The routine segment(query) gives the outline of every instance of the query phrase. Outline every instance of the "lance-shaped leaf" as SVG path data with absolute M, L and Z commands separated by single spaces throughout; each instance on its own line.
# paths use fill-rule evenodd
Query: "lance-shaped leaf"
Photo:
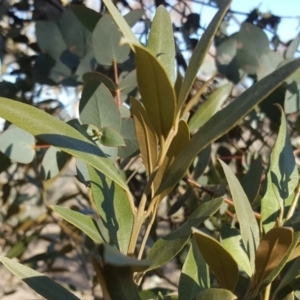
M 242 243 L 241 236 L 238 230 L 234 227 L 229 227 L 229 226 L 225 224 L 226 225 L 222 226 L 221 233 L 221 243 L 226 251 L 229 252 L 236 262 L 245 272 L 249 277 L 251 277 L 253 273 L 250 263 L 243 244 Z
M 104 127 L 111 127 L 118 131 L 120 130 L 121 120 L 120 113 L 118 108 L 111 94 L 107 88 L 102 84 L 95 80 L 90 80 L 84 87 L 80 101 L 79 108 L 80 119 L 83 124 L 91 124 L 95 126 L 100 129 Z
M 198 300 L 208 300 L 206 299 L 215 300 L 221 300 L 219 299 L 226 300 L 234 300 L 238 299 L 236 295 L 235 295 L 230 291 L 225 289 L 215 288 L 210 288 L 199 293 L 195 299 Z
M 102 239 L 98 229 L 95 221 L 89 216 L 88 216 L 76 211 L 56 205 L 49 206 L 64 219 L 68 222 L 75 226 L 85 233 L 87 235 L 96 243 L 103 243 L 103 239 Z
M 0 107 L 1 105 L 0 116 L 3 118 L 34 135 L 38 138 L 54 146 L 63 151 L 81 159 L 103 173 L 126 190 L 129 190 L 123 179 L 117 171 L 115 167 L 100 149 L 88 139 L 69 125 L 38 109 L 26 104 L 4 98 L 0 98 Z
M 215 114 L 209 121 L 204 124 L 192 138 L 188 144 L 178 156 L 170 167 L 165 176 L 157 193 L 160 193 L 164 190 L 175 185 L 183 176 L 197 154 L 216 139 L 220 137 L 232 128 L 258 104 L 263 100 L 283 82 L 300 67 L 300 58 L 291 63 L 287 64 L 261 80 L 252 86 L 232 102 L 223 109 Z
M 272 182 L 274 193 L 277 199 L 280 201 L 287 199 L 293 192 L 298 182 L 298 173 L 296 165 L 292 147 L 288 133 L 287 123 L 285 117 L 283 109 L 279 106 L 282 115 L 280 128 L 276 142 L 271 154 L 270 165 L 269 170 Z
M 30 163 L 34 159 L 35 153 L 35 139 L 33 135 L 26 131 L 20 128 L 12 126 L 0 135 L 0 149 L 7 157 L 16 162 L 26 164 Z
M 131 104 L 133 116 L 134 116 L 136 132 L 141 154 L 142 159 L 148 174 L 151 174 L 154 169 L 156 162 L 157 164 L 158 148 L 158 141 L 151 123 L 143 106 L 140 102 L 133 98 L 131 98 Z
M 197 295 L 198 295 L 200 291 L 210 288 L 210 281 L 209 270 L 207 265 L 198 247 L 195 237 L 193 235 L 192 240 L 190 247 L 183 266 L 179 282 L 178 293 L 178 300 L 193 299 Z
M 161 63 L 163 67 L 164 67 L 172 85 L 174 85 L 176 79 L 175 66 L 175 46 L 173 33 L 173 29 L 169 13 L 165 7 L 161 5 L 157 9 L 152 23 L 148 41 L 147 47 Z
M 79 298 L 48 277 L 38 272 L 15 261 L 5 257 L 0 257 L 0 261 L 16 276 L 21 279 L 30 287 L 46 299 L 57 300 L 63 299 L 70 300 L 79 300 Z
M 199 41 L 196 46 L 191 57 L 180 92 L 178 100 L 178 110 L 180 109 L 187 97 L 193 84 L 199 70 L 212 42 L 215 35 L 229 7 L 231 1 L 225 0 L 224 4 L 216 14 L 207 28 Z
M 137 79 L 139 91 L 141 95 L 141 100 L 151 121 L 157 135 L 166 137 L 171 129 L 175 117 L 176 99 L 174 89 L 164 69 L 158 60 L 150 51 L 143 47 L 138 45 L 134 45 L 136 56 Z
M 223 198 L 217 198 L 202 204 L 198 206 L 181 227 L 155 242 L 148 254 L 146 259 L 152 263 L 148 270 L 152 270 L 161 266 L 170 260 L 174 257 L 180 252 L 187 242 L 192 233 L 191 230 L 192 227 L 197 227 L 203 222 L 217 211 L 223 202 Z
M 199 248 L 202 255 L 209 267 L 216 277 L 221 287 L 225 288 L 231 291 L 234 290 L 238 280 L 239 274 L 238 265 L 232 257 L 223 247 L 218 241 L 211 237 L 203 233 L 195 228 L 193 228 L 193 234 L 195 237 Z
M 221 107 L 227 99 L 231 92 L 233 86 L 231 83 L 227 83 L 219 88 L 209 96 L 209 97 L 199 108 L 190 120 L 189 123 L 189 127 L 191 132 L 197 129 L 205 124 Z
M 139 44 L 139 42 L 137 38 L 124 18 L 120 13 L 113 2 L 114 1 L 108 0 L 103 0 L 104 3 L 111 15 L 115 22 L 118 26 L 122 33 L 126 39 L 127 40 L 131 42 L 129 43 Z M 132 44 L 131 47 L 133 49 Z
M 177 132 L 172 141 L 169 147 L 165 157 L 162 164 L 157 172 L 153 182 L 154 190 L 155 191 L 157 190 L 161 182 L 165 175 L 166 171 L 171 164 L 175 159 L 176 157 L 190 140 L 190 134 L 189 129 L 187 124 L 184 120 L 180 120 L 178 124 Z M 167 189 L 167 190 L 163 192 L 160 196 L 161 198 L 168 194 L 171 191 Z
M 127 254 L 128 246 L 133 224 L 133 201 L 126 192 L 112 181 L 107 178 L 101 173 L 95 170 L 92 166 L 88 166 L 88 170 L 93 196 L 93 198 L 97 211 L 109 233 L 111 239 L 122 253 Z
M 256 249 L 259 243 L 259 228 L 252 209 L 248 199 L 238 180 L 229 166 L 220 160 L 221 165 L 225 174 L 233 200 L 236 213 L 240 228 L 242 240 L 250 261 L 250 265 L 254 271 L 254 265 Z
M 279 264 L 285 256 L 293 241 L 293 230 L 290 228 L 281 227 L 277 227 L 272 229 L 265 235 L 263 237 L 258 247 L 255 260 L 255 272 L 253 285 L 257 288 L 261 285 L 264 280 Z

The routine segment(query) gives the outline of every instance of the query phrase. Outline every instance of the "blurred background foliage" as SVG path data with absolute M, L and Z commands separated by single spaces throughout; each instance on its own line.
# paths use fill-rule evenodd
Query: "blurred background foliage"
M 84 1 L 34 0 L 9 1 L 1 0 L 0 5 L 0 47 L 1 69 L 0 96 L 9 98 L 35 106 L 69 123 L 76 128 L 79 115 L 82 122 L 88 124 L 86 130 L 90 136 L 95 136 L 103 151 L 119 164 L 134 196 L 139 199 L 146 181 L 145 171 L 140 161 L 134 127 L 129 105 L 129 97 L 137 94 L 134 56 L 128 45 L 119 45 L 121 34 L 102 3 L 96 2 L 86 6 Z M 0 254 L 6 253 L 9 258 L 16 257 L 23 263 L 47 273 L 76 292 L 83 299 L 101 299 L 101 291 L 97 287 L 88 253 L 93 248 L 91 240 L 74 227 L 58 218 L 48 206 L 54 204 L 61 204 L 92 216 L 94 212 L 86 185 L 86 174 L 83 166 L 67 155 L 40 141 L 27 132 L 3 122 L 3 131 L 0 135 Z M 217 157 L 230 164 L 239 178 L 254 208 L 259 206 L 264 187 L 265 170 L 280 121 L 280 111 L 272 104 L 277 103 L 283 105 L 287 118 L 294 153 L 299 166 L 300 96 L 300 71 L 272 93 L 241 123 L 199 155 L 190 169 L 189 175 L 193 178 L 193 185 L 186 176 L 163 203 L 151 233 L 152 241 L 177 228 L 193 211 L 199 202 L 215 195 L 224 195 L 226 187 L 220 166 L 216 162 Z M 300 35 L 289 41 L 277 35 L 277 27 L 282 17 L 254 9 L 245 15 L 237 33 L 227 35 L 227 27 L 239 12 L 229 11 L 226 16 L 194 84 L 186 112 L 190 112 L 189 126 L 193 134 L 205 121 L 204 109 L 209 110 L 205 105 L 207 98 L 218 103 L 217 109 L 229 103 L 252 84 L 269 74 L 280 66 L 299 56 Z M 193 3 L 217 8 L 222 1 L 123 1 L 114 1 L 141 42 L 145 44 L 156 6 L 164 5 L 174 19 L 173 30 L 176 43 L 176 59 L 179 72 L 184 75 L 190 55 L 205 27 L 201 20 L 201 14 L 193 10 Z M 184 249 L 163 271 L 153 270 L 147 274 L 144 284 L 149 288 L 159 288 L 163 294 L 178 287 L 178 266 L 182 266 L 188 249 Z M 236 222 L 231 208 L 232 200 L 228 198 L 219 211 L 204 223 L 203 230 L 215 236 L 219 235 L 222 222 L 232 224 Z M 0 284 L 0 298 L 16 297 L 20 287 L 9 279 Z M 111 97 L 117 97 L 118 105 L 113 107 Z M 99 98 L 107 111 L 99 110 Z M 151 299 L 151 292 L 143 294 L 144 299 Z M 91 11 L 89 7 L 95 9 L 100 15 Z M 96 112 L 95 116 L 90 115 L 92 109 Z M 70 271 L 77 276 L 67 275 Z

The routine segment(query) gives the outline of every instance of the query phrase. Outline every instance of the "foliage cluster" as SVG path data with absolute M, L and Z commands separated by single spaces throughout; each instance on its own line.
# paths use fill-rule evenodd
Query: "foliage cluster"
M 71 209 L 65 205 L 69 197 L 62 196 L 60 203 L 47 207 L 47 213 L 33 220 L 19 220 L 14 229 L 20 233 L 17 242 L 0 260 L 8 269 L 46 299 L 78 299 L 72 292 L 34 269 L 40 261 L 47 261 L 50 267 L 56 257 L 70 252 L 70 245 L 24 260 L 20 263 L 11 258 L 22 256 L 30 242 L 39 238 L 43 226 L 49 221 L 48 215 L 59 216 L 68 223 L 61 223 L 65 235 L 71 232 L 69 223 L 80 230 L 75 234 L 89 254 L 96 280 L 100 284 L 104 299 L 260 299 L 298 299 L 299 275 L 299 176 L 293 151 L 297 144 L 297 127 L 290 120 L 299 111 L 300 59 L 293 59 L 299 43 L 298 37 L 289 46 L 283 56 L 271 48 L 265 32 L 257 26 L 258 17 L 243 23 L 239 32 L 228 37 L 222 26 L 231 2 L 225 0 L 194 49 L 183 77 L 179 70 L 180 63 L 171 20 L 167 9 L 163 5 L 157 8 L 151 27 L 146 46 L 141 44 L 130 28 L 143 17 L 143 10 L 133 10 L 123 17 L 111 0 L 103 0 L 108 13 L 100 14 L 81 5 L 73 5 L 71 10 L 56 6 L 50 15 L 37 6 L 34 14 L 39 55 L 28 60 L 35 59 L 34 68 L 18 79 L 52 85 L 84 83 L 79 106 L 79 119 L 65 122 L 32 105 L 33 101 L 26 94 L 32 87 L 22 91 L 17 101 L 6 98 L 11 96 L 2 94 L 0 101 L 0 116 L 12 124 L 0 136 L 0 171 L 11 177 L 2 190 L 2 204 L 6 209 L 0 222 L 7 225 L 20 208 L 21 199 L 8 197 L 13 187 L 13 174 L 22 167 L 26 180 L 35 182 L 42 194 L 64 171 L 76 157 L 77 180 L 89 187 L 90 206 L 88 212 L 77 205 Z M 139 288 L 147 274 L 165 265 L 176 257 L 181 270 L 177 292 L 164 289 L 143 290 Z M 198 72 L 214 39 L 216 47 L 216 64 L 219 73 L 229 81 L 210 93 L 206 89 L 217 75 L 206 82 L 194 93 Z M 165 202 L 168 206 L 171 232 L 161 237 L 157 237 L 158 211 Z M 251 150 L 252 144 L 258 140 L 266 147 L 266 131 L 273 133 L 274 128 L 279 130 L 276 141 L 271 150 L 270 158 L 257 149 Z M 232 96 L 233 84 L 239 83 L 246 76 L 251 76 L 255 83 L 236 98 Z M 181 214 L 184 220 L 179 226 L 174 220 Z M 266 126 L 265 114 L 272 120 L 270 127 Z M 224 158 L 217 161 L 213 151 Z M 22 34 L 18 31 L 15 35 L 20 39 Z M 292 129 L 292 143 L 288 130 Z M 206 100 L 199 105 L 199 98 Z M 183 27 L 187 29 L 188 20 Z

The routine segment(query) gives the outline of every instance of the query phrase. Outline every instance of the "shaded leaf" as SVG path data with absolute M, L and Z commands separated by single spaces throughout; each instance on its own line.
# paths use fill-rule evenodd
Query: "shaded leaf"
M 91 32 L 93 32 L 93 31 L 101 17 L 101 15 L 97 12 L 89 8 L 84 5 L 71 5 L 70 7 L 75 15 L 86 28 L 88 30 Z
M 121 158 L 126 158 L 131 157 L 138 154 L 139 147 L 135 130 L 135 125 L 133 119 L 129 118 L 122 118 L 121 121 L 121 126 L 120 133 L 122 136 L 125 142 L 126 146 L 124 147 L 119 147 L 118 150 L 118 156 Z
M 239 64 L 243 70 L 249 74 L 255 74 L 261 66 L 261 58 L 269 52 L 269 41 L 267 36 L 262 29 L 257 26 L 253 25 L 249 23 L 243 23 L 239 32 L 237 36 L 237 57 Z
M 283 60 L 282 56 L 277 52 L 275 52 L 271 50 L 270 49 L 267 53 L 262 55 L 259 61 L 260 66 L 259 67 L 257 71 L 257 79 L 259 80 L 268 75 L 272 72 L 277 69 L 278 66 Z
M 88 216 L 76 211 L 56 205 L 49 206 L 64 219 L 68 222 L 75 226 L 85 233 L 88 236 L 96 243 L 99 243 L 97 244 L 103 243 L 103 240 L 99 232 L 95 221 L 89 216 Z
M 89 72 L 83 75 L 83 80 L 85 84 L 88 84 L 89 82 L 94 80 L 104 84 L 106 88 L 107 88 L 112 91 L 114 91 L 116 90 L 116 86 L 114 82 L 108 77 L 101 73 L 97 72 L 93 71 L 95 72 Z
M 39 294 L 47 299 L 56 300 L 64 299 L 69 300 L 80 300 L 76 296 L 48 277 L 34 270 L 12 260 L 8 258 L 4 257 L 0 257 L 0 261 L 15 275 L 24 281 L 25 283 Z
M 118 87 L 120 91 L 121 95 L 127 95 L 134 90 L 137 86 L 136 74 L 136 70 L 133 70 L 133 71 L 129 73 L 119 81 L 119 83 Z
M 286 59 L 291 58 L 293 58 L 299 46 L 300 42 L 300 34 L 298 34 L 292 42 L 291 42 L 286 50 L 285 54 L 284 55 Z
M 230 167 L 220 160 L 219 160 L 225 174 L 229 187 L 232 197 L 234 204 L 235 210 L 239 224 L 242 239 L 244 247 L 248 255 L 250 263 L 252 270 L 254 270 L 254 266 L 255 256 L 256 250 L 259 243 L 260 236 L 259 235 L 259 228 L 252 209 L 248 199 L 238 180 L 234 174 Z
M 216 277 L 221 287 L 225 288 L 229 290 L 234 291 L 236 285 L 239 277 L 239 272 L 237 264 L 230 254 L 223 247 L 218 241 L 211 237 L 203 233 L 195 228 L 193 228 L 193 234 L 195 237 L 199 248 L 202 255 L 209 267 Z
M 130 49 L 128 45 L 120 45 L 120 42 L 122 35 L 119 29 L 111 16 L 105 14 L 98 22 L 93 32 L 92 37 L 92 43 L 95 57 L 98 63 L 104 65 L 111 65 L 114 63 L 121 63 L 127 60 L 129 56 Z
M 182 268 L 182 270 L 179 282 L 178 293 L 179 294 L 178 298 L 179 300 L 192 299 L 202 290 L 208 289 L 210 287 L 210 283 L 209 270 L 207 265 L 204 259 L 199 250 L 195 237 L 193 236 L 191 240 L 192 241 L 189 250 Z
M 201 204 L 200 204 L 189 217 L 183 225 L 177 229 L 154 243 L 147 256 L 146 259 L 152 263 L 148 270 L 152 270 L 161 266 L 170 260 L 174 257 L 180 252 L 187 242 L 192 233 L 191 230 L 192 227 L 197 227 L 203 222 L 217 211 L 223 202 L 223 198 L 217 198 Z
M 14 126 L 12 126 L 0 135 L 0 149 L 7 157 L 16 162 L 26 164 L 30 163 L 34 159 L 35 153 L 35 139 L 33 135 L 22 129 Z
M 175 66 L 175 46 L 174 42 L 173 29 L 169 13 L 164 6 L 160 5 L 157 9 L 154 18 L 152 22 L 151 29 L 149 34 L 147 47 L 152 53 L 160 62 L 164 68 L 172 85 L 174 85 L 176 79 Z
M 231 83 L 227 83 L 219 88 L 211 94 L 207 100 L 202 104 L 192 117 L 189 122 L 189 125 L 190 131 L 194 131 L 203 126 L 221 107 L 227 99 L 231 92 L 233 86 Z
M 86 83 L 84 87 L 80 101 L 79 108 L 80 119 L 83 124 L 91 124 L 95 126 L 99 129 L 106 127 L 110 127 L 118 131 L 120 130 L 121 120 L 120 113 L 118 108 L 111 94 L 107 88 L 102 84 L 95 80 L 91 80 Z

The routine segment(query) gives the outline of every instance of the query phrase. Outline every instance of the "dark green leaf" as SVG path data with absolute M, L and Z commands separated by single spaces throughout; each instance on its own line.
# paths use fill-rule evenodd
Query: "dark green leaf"
M 15 275 L 21 279 L 30 287 L 46 299 L 57 300 L 65 299 L 66 300 L 80 300 L 77 297 L 57 283 L 46 276 L 25 266 L 10 259 L 5 257 L 0 257 L 0 261 Z
M 86 28 L 91 32 L 93 32 L 94 29 L 99 20 L 100 20 L 101 16 L 99 13 L 89 8 L 84 5 L 71 5 L 71 8 L 73 12 L 75 15 Z
M 191 230 L 192 227 L 197 227 L 208 218 L 216 212 L 223 202 L 223 198 L 217 198 L 197 206 L 197 207 L 181 227 L 155 242 L 148 254 L 146 259 L 152 263 L 148 270 L 152 270 L 161 266 L 170 260 L 174 257 L 180 252 L 187 242 L 192 233 Z
M 97 72 L 89 72 L 83 75 L 83 80 L 85 84 L 88 84 L 89 82 L 94 80 L 104 84 L 109 90 L 114 91 L 116 90 L 116 86 L 114 82 L 108 77 L 101 73 Z

